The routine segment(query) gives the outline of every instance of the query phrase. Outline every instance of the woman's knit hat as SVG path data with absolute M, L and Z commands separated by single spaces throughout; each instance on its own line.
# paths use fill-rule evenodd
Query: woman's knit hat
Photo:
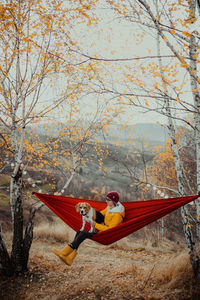
M 119 196 L 118 192 L 114 191 L 112 191 L 108 193 L 106 197 L 111 200 L 115 202 L 116 204 L 119 200 Z

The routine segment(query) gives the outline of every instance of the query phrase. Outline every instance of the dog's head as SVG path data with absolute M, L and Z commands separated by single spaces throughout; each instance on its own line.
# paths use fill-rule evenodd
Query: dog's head
M 76 206 L 76 208 L 75 206 L 77 212 L 78 212 L 82 215 L 84 216 L 87 215 L 91 207 L 89 203 L 83 202 L 79 202 Z

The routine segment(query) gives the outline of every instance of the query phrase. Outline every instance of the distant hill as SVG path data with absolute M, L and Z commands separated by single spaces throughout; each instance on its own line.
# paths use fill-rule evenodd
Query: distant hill
M 111 125 L 109 130 L 106 134 L 102 132 L 95 136 L 94 140 L 99 140 L 103 143 L 119 144 L 119 143 L 126 147 L 132 145 L 137 148 L 140 148 L 142 143 L 146 142 L 152 147 L 160 145 L 166 142 L 168 135 L 167 126 L 162 126 L 158 124 L 152 123 L 137 123 L 139 124 L 132 125 L 114 124 Z M 38 126 L 34 129 L 40 134 L 50 135 L 56 138 L 58 131 L 57 133 L 57 129 L 56 124 L 51 123 L 44 128 L 42 126 Z
M 110 129 L 108 135 L 107 133 L 103 140 L 102 137 L 99 137 L 103 143 L 109 142 L 114 144 L 117 143 L 121 142 L 125 146 L 132 144 L 137 148 L 140 147 L 143 142 L 147 142 L 151 147 L 160 145 L 164 143 L 165 143 L 168 138 L 168 132 L 167 127 L 152 123 L 139 123 L 133 126 L 131 125 L 124 126 L 120 124 L 113 124 Z
M 140 124 L 136 124 L 133 128 L 133 132 L 135 133 L 135 137 L 138 138 L 143 137 L 153 141 L 158 141 L 165 142 L 168 137 L 168 130 L 166 126 L 162 126 L 157 124 L 151 123 L 138 123 Z

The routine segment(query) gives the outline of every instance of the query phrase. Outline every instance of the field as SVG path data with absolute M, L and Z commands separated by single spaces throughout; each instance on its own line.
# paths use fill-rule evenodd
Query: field
M 38 224 L 35 228 L 33 245 L 30 252 L 29 271 L 25 277 L 11 278 L 0 278 L 0 300 L 43 299 L 48 300 L 81 299 L 151 299 L 200 299 L 199 289 L 195 288 L 190 262 L 184 244 L 170 241 L 166 239 L 162 241 L 155 241 L 149 229 L 143 230 L 141 235 L 137 233 L 114 244 L 109 246 L 103 246 L 87 239 L 80 247 L 76 259 L 71 267 L 65 265 L 52 253 L 51 248 L 54 247 L 60 248 L 73 238 L 74 232 L 61 222 L 57 220 L 52 224 L 46 222 Z M 8 230 L 5 236 L 5 241 L 11 241 L 11 234 Z

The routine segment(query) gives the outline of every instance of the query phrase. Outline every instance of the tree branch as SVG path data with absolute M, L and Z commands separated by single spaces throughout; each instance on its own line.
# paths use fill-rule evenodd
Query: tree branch
M 9 276 L 12 274 L 12 265 L 11 260 L 8 253 L 6 246 L 3 240 L 1 224 L 0 225 L 0 273 L 1 271 L 4 275 Z

